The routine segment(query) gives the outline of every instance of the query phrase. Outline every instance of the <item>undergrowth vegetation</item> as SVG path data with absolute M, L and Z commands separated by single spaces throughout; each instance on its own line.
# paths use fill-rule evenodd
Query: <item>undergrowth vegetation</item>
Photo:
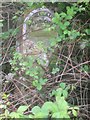
M 2 18 L 0 21 L 0 27 L 2 27 L 2 33 L 0 33 L 0 37 L 2 40 L 1 51 L 2 49 L 1 58 L 0 56 L 1 61 L 0 65 L 2 65 L 2 73 L 3 85 L 1 93 L 2 100 L 1 98 L 0 102 L 0 119 L 7 118 L 11 119 L 12 118 L 33 118 L 31 119 L 38 118 L 46 118 L 50 119 L 54 118 L 58 118 L 74 120 L 74 119 L 79 120 L 89 120 L 89 114 L 88 107 L 89 109 L 88 96 L 88 84 L 90 77 L 90 41 L 89 37 L 90 33 L 90 16 L 89 9 L 90 11 L 90 6 L 88 2 L 84 3 L 85 2 L 69 3 L 44 3 L 23 2 L 19 3 L 12 3 L 10 6 L 10 3 L 3 4 L 4 7 L 2 12 L 6 11 L 4 9 L 8 10 L 8 5 L 15 10 L 14 13 L 10 14 L 9 18 L 6 17 L 5 13 L 3 13 Z M 31 55 L 24 55 L 20 52 L 16 51 L 19 46 L 17 46 L 17 42 L 23 34 L 18 35 L 21 29 L 22 29 L 23 21 L 27 14 L 33 10 L 40 7 L 43 8 L 49 8 L 53 13 L 52 21 L 52 25 L 45 29 L 47 32 L 54 31 L 58 34 L 53 39 L 49 39 L 49 46 L 45 48 L 45 45 L 40 41 L 38 46 L 41 51 L 42 47 L 44 52 L 47 57 L 46 59 L 39 56 Z M 26 24 L 31 24 L 30 19 Z M 8 29 L 4 27 L 8 24 Z M 47 59 L 48 58 L 48 64 L 46 67 Z M 10 20 L 12 25 L 10 27 Z M 17 25 L 20 21 L 19 26 Z

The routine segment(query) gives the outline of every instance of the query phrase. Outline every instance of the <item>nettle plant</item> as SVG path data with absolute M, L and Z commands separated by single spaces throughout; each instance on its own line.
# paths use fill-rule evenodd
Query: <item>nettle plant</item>
M 16 111 L 10 113 L 6 108 L 4 115 L 3 113 L 3 115 L 4 117 L 9 118 L 33 118 L 31 119 L 38 118 L 36 119 L 45 118 L 66 118 L 70 119 L 72 117 L 70 116 L 77 117 L 79 109 L 79 107 L 71 105 L 66 101 L 69 92 L 68 91 L 70 88 L 69 84 L 68 86 L 64 83 L 60 83 L 59 87 L 55 90 L 52 91 L 52 93 L 50 93 L 50 96 L 54 96 L 55 97 L 55 101 L 54 102 L 50 101 L 45 102 L 41 107 L 37 106 L 33 107 L 31 110 L 29 115 L 26 115 L 25 112 L 26 110 L 27 112 L 28 106 L 23 105 L 19 107 Z

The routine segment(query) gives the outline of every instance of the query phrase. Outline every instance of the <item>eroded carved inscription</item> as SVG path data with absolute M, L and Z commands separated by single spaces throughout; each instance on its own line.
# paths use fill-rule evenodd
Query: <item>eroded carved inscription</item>
M 44 50 L 49 46 L 49 42 L 48 42 L 50 38 L 55 36 L 53 31 L 48 32 L 46 29 L 50 27 L 52 24 L 51 20 L 53 15 L 53 13 L 49 10 L 46 8 L 39 8 L 35 10 L 34 10 L 28 14 L 24 21 L 23 28 L 23 39 L 22 46 L 21 46 L 23 49 L 23 54 L 28 55 L 35 55 L 41 57 L 41 59 L 47 60 L 46 61 L 47 65 L 46 66 L 48 65 L 48 59 L 46 54 Z

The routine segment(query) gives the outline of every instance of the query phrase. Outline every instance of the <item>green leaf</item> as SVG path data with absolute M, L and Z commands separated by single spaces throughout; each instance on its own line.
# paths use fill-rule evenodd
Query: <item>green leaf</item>
M 73 109 L 79 110 L 79 108 L 80 107 L 77 106 L 73 107 Z
M 64 32 L 64 34 L 68 34 L 68 31 L 67 28 Z
M 66 17 L 67 20 L 71 20 L 72 18 L 72 16 L 68 15 Z
M 5 114 L 6 119 L 9 115 L 9 112 L 6 108 L 5 113 Z
M 66 26 L 67 26 L 71 23 L 67 21 L 63 24 Z
M 86 29 L 85 32 L 88 34 L 86 35 L 90 35 L 90 29 Z
M 63 12 L 59 15 L 63 18 L 67 17 L 66 16 L 66 13 Z
M 29 7 L 31 7 L 33 4 L 33 2 L 26 2 Z
M 27 75 L 30 75 L 30 70 L 28 70 L 24 73 Z
M 59 36 L 56 40 L 57 42 L 61 42 L 62 40 Z
M 39 80 L 34 80 L 33 82 L 33 86 L 34 86 L 39 90 L 43 89 L 42 88 L 42 85 L 37 81 Z
M 28 106 L 20 106 L 17 111 L 18 113 L 22 113 L 23 115 L 23 112 L 27 110 Z
M 53 113 L 58 111 L 58 108 L 56 104 L 52 102 L 45 102 L 42 107 L 41 110 L 46 113 L 49 114 L 49 112 L 53 112 Z
M 60 88 L 59 87 L 56 91 L 56 96 L 57 96 L 61 97 L 63 90 Z
M 54 89 L 51 94 L 51 96 L 52 96 L 56 95 L 56 91 Z
M 58 68 L 53 68 L 52 73 L 53 74 L 57 73 L 57 71 L 58 73 L 60 69 Z
M 43 118 L 47 118 L 48 116 L 48 114 L 44 112 L 40 112 L 36 114 L 35 113 L 34 118 L 40 118 L 38 119 Z
M 70 85 L 66 86 L 65 90 L 68 91 L 70 89 Z
M 44 85 L 47 81 L 47 79 L 43 79 L 41 77 L 39 81 L 41 85 Z
M 13 31 L 12 32 L 12 36 L 15 36 L 19 31 L 19 29 L 17 28 Z
M 66 99 L 68 96 L 68 92 L 65 90 L 63 90 L 63 95 Z
M 70 118 L 68 114 L 67 115 L 67 111 L 61 111 L 59 112 L 54 112 L 56 113 L 52 114 L 52 118 L 60 118 L 58 119 L 63 118 L 67 118 L 65 119 L 69 118 Z M 70 119 L 68 119 L 68 120 L 69 120 Z
M 59 118 L 60 120 L 61 116 L 60 112 L 56 112 L 52 114 L 52 118 Z
M 64 88 L 65 90 L 66 84 L 62 82 L 61 84 L 60 82 L 60 86 L 63 90 Z
M 55 16 L 58 20 L 60 17 L 60 15 L 56 12 L 55 11 Z
M 50 42 L 50 46 L 52 47 L 56 45 L 57 42 L 54 40 Z
M 30 114 L 29 117 L 29 118 L 33 118 L 34 116 Z
M 67 102 L 66 102 L 64 97 L 56 96 L 56 103 L 61 113 L 61 111 L 64 111 L 68 109 L 68 107 L 69 107 Z M 62 101 L 63 101 L 63 102 L 62 103 Z
M 31 112 L 34 114 L 36 114 L 40 112 L 41 112 L 41 108 L 38 106 L 34 106 L 36 107 L 32 108 Z
M 18 19 L 18 15 L 17 17 L 16 15 L 12 17 L 12 20 L 17 20 Z
M 74 13 L 73 7 L 66 6 L 68 7 L 66 7 L 67 11 L 67 16 L 70 15 L 71 17 L 75 14 Z
M 30 20 L 28 20 L 25 22 L 27 25 L 31 25 L 32 21 Z
M 12 118 L 20 118 L 20 113 L 15 112 L 11 112 L 9 116 Z
M 52 22 L 58 24 L 59 23 L 60 15 L 56 12 L 54 17 L 52 18 Z
M 77 111 L 73 109 L 72 112 L 72 113 L 76 118 L 77 116 Z
M 33 74 L 30 74 L 30 76 L 32 76 L 36 79 L 38 79 L 38 76 Z
M 33 82 L 33 86 L 35 86 L 35 88 L 38 84 L 38 80 L 34 80 Z
M 75 31 L 77 30 L 72 30 L 70 34 L 70 39 L 76 39 L 80 34 L 80 32 Z
M 84 65 L 84 71 L 89 72 L 89 65 Z
M 65 30 L 66 29 L 66 25 L 61 22 L 59 22 L 59 26 L 61 30 Z
M 42 89 L 42 85 L 40 84 L 39 84 L 36 86 L 38 90 L 41 90 Z

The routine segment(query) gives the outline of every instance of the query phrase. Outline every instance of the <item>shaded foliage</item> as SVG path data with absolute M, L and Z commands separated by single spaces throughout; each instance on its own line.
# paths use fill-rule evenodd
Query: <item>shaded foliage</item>
M 0 114 L 4 117 L 8 117 L 27 118 L 25 117 L 34 118 L 41 118 L 45 117 L 64 118 L 69 118 L 74 119 L 75 117 L 84 119 L 89 119 L 88 104 L 88 84 L 90 77 L 90 57 L 89 53 L 90 47 L 90 41 L 89 37 L 90 33 L 90 15 L 89 11 L 90 7 L 89 3 L 42 3 L 44 2 L 38 3 L 29 2 L 27 3 L 4 3 L 3 6 L 2 20 L 0 20 L 0 27 L 2 27 L 2 33 L 0 33 L 0 38 L 2 38 L 2 42 L 1 49 L 2 50 L 1 57 L 1 64 L 3 67 L 3 76 L 2 101 L 0 105 L 3 109 L 3 114 Z M 46 68 L 42 66 L 40 62 L 41 62 L 39 58 L 35 58 L 34 56 L 24 56 L 20 53 L 16 52 L 17 45 L 16 42 L 23 34 L 18 35 L 22 27 L 25 16 L 34 9 L 42 7 L 46 7 L 53 11 L 54 15 L 52 19 L 53 25 L 46 30 L 48 31 L 53 30 L 57 31 L 58 35 L 55 39 L 50 39 L 50 46 L 45 51 L 49 57 L 49 64 Z M 51 104 L 55 108 L 51 109 Z M 63 109 L 64 107 L 63 114 L 62 112 L 61 105 Z M 69 107 L 70 111 L 66 111 Z M 49 55 L 50 51 L 53 54 Z M 46 109 L 45 113 L 42 111 Z M 9 64 L 9 70 L 7 64 Z M 57 104 L 59 108 L 60 107 L 58 111 Z M 76 109 L 75 106 L 79 106 Z M 62 113 L 63 116 L 59 115 Z M 8 11 L 6 14 L 6 9 Z M 10 15 L 8 18 L 8 13 Z M 25 110 L 26 114 L 24 115 Z M 56 96 L 56 101 L 55 99 Z

